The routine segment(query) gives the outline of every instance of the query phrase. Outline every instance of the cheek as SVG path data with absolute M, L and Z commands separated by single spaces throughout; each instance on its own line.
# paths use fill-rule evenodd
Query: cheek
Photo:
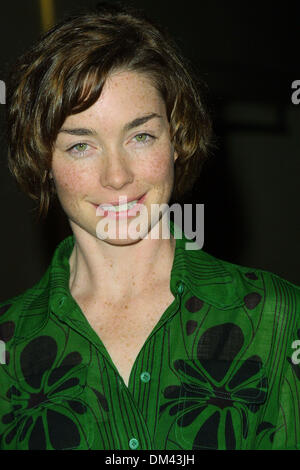
M 174 165 L 172 157 L 171 150 L 166 151 L 158 151 L 151 155 L 150 161 L 145 162 L 144 170 L 148 180 L 155 184 L 160 183 L 166 182 L 166 180 L 171 181 L 173 177 L 174 169 Z
M 69 196 L 75 197 L 73 196 L 79 195 L 83 193 L 87 187 L 87 182 L 92 180 L 89 173 L 86 169 L 61 164 L 53 168 L 53 172 L 54 180 L 58 196 L 63 199 Z

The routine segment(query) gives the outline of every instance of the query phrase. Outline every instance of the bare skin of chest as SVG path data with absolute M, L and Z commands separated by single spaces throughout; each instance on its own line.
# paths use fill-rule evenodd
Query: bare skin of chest
M 141 295 L 133 301 L 126 301 L 116 304 L 112 302 L 86 302 L 76 299 L 78 303 L 90 324 L 100 338 L 123 380 L 127 386 L 128 384 L 130 373 L 137 356 L 149 335 L 165 311 L 173 301 L 174 297 L 170 291 L 168 284 L 153 292 Z

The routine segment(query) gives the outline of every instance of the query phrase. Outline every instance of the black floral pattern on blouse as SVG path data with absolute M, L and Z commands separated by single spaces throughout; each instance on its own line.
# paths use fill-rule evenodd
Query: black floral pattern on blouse
M 20 365 L 23 377 L 15 386 L 10 387 L 6 395 L 13 403 L 13 411 L 2 417 L 2 422 L 9 425 L 5 434 L 2 437 L 8 445 L 17 435 L 17 441 L 21 442 L 28 439 L 28 450 L 38 449 L 42 450 L 48 448 L 49 441 L 52 449 L 69 449 L 78 447 L 81 443 L 82 433 L 79 429 L 80 425 L 80 417 L 86 413 L 87 406 L 79 396 L 82 389 L 82 356 L 76 351 L 67 354 L 53 367 L 57 357 L 58 347 L 55 339 L 49 336 L 38 336 L 25 346 L 20 355 Z
M 262 362 L 259 356 L 250 357 L 237 363 L 235 359 L 242 347 L 244 339 L 242 331 L 237 325 L 228 323 L 211 327 L 203 333 L 197 345 L 197 357 L 190 359 L 179 359 L 174 362 L 174 370 L 181 384 L 165 387 L 164 394 L 166 401 L 160 408 L 160 414 L 168 410 L 169 415 L 175 417 L 177 430 L 175 435 L 185 437 L 185 428 L 190 428 L 186 435 L 192 436 L 192 449 L 205 448 L 219 449 L 217 448 L 232 449 L 237 448 L 237 439 L 241 434 L 243 439 L 247 438 L 249 426 L 249 413 L 254 414 L 258 411 L 260 404 L 265 401 L 267 390 L 267 378 L 262 372 Z M 238 364 L 240 364 L 233 375 L 229 372 Z M 224 428 L 224 432 L 219 432 L 220 425 Z M 220 435 L 223 435 L 224 442 L 220 442 Z M 224 381 L 225 375 L 231 378 Z M 208 350 L 210 346 L 215 350 Z

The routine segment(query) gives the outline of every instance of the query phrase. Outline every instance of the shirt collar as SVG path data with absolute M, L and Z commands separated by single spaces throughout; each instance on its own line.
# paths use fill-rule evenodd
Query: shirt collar
M 188 239 L 178 226 L 170 221 L 170 231 L 176 240 L 175 252 L 171 274 L 170 287 L 174 296 L 187 290 L 200 299 L 220 309 L 224 310 L 243 305 L 243 296 L 244 288 L 237 270 L 232 264 L 219 260 L 200 249 L 188 249 L 186 244 L 195 243 Z M 46 323 L 50 310 L 61 317 L 68 316 L 68 319 L 76 323 L 80 323 L 77 304 L 70 293 L 69 286 L 70 269 L 69 261 L 74 245 L 74 236 L 72 235 L 61 242 L 56 249 L 49 267 L 39 283 L 29 290 L 23 304 L 23 311 L 21 317 L 24 321 L 20 322 L 20 327 L 16 333 L 16 341 L 24 339 L 27 335 L 37 331 Z
M 238 277 L 234 273 L 231 264 L 220 260 L 207 253 L 198 247 L 196 243 L 187 238 L 184 233 L 174 222 L 170 221 L 169 225 L 170 231 L 176 240 L 175 254 L 171 274 L 170 289 L 175 296 L 179 283 L 183 283 L 195 296 L 219 308 L 225 309 L 244 304 L 240 293 L 241 289 Z M 70 273 L 69 260 L 71 254 L 74 246 L 74 236 L 68 236 L 57 248 L 53 257 L 50 269 L 50 299 L 56 304 L 61 302 L 62 297 L 66 296 L 70 296 L 69 285 L 69 277 Z M 194 249 L 191 249 L 191 244 Z
M 174 260 L 171 275 L 171 289 L 173 294 L 180 281 L 184 283 L 196 297 L 218 308 L 227 309 L 244 304 L 241 294 L 242 290 L 241 282 L 238 276 L 236 276 L 233 269 L 234 265 L 220 260 L 200 249 L 196 242 L 187 238 L 182 230 L 170 220 L 170 230 L 176 239 L 176 246 Z

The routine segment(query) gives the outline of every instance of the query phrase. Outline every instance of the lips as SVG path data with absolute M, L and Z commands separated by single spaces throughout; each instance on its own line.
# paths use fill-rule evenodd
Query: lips
M 129 203 L 133 201 L 137 201 L 140 202 L 140 201 L 143 197 L 145 194 L 140 197 L 127 198 L 126 196 L 121 196 L 118 201 L 114 202 L 105 203 L 101 204 L 101 207 L 111 206 L 116 206 L 120 204 L 120 200 L 124 199 L 123 203 Z
M 96 215 L 111 218 L 124 218 L 132 216 L 136 216 L 138 211 L 140 211 L 145 207 L 143 203 L 146 197 L 146 193 L 139 198 L 131 198 L 129 199 L 125 196 L 119 198 L 119 201 L 111 203 L 104 203 L 98 206 L 94 204 L 95 207 L 97 207 Z M 136 203 L 132 205 L 128 206 L 132 201 L 136 201 Z M 112 206 L 118 206 L 118 209 L 112 209 Z

